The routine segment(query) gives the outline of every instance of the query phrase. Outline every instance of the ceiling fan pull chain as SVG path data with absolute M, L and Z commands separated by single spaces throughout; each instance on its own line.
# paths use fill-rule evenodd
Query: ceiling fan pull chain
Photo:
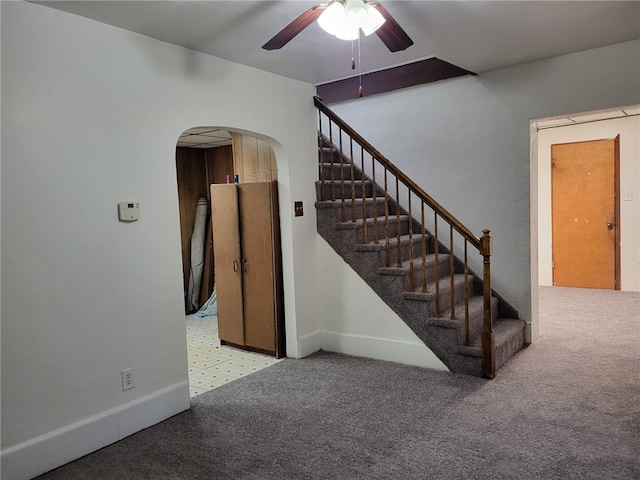
M 355 68 L 355 63 L 354 46 L 354 40 L 351 40 L 352 55 L 351 64 L 351 69 L 354 70 Z
M 360 35 L 358 35 L 358 56 L 359 78 L 359 83 L 358 96 L 361 97 L 363 96 L 362 78 L 362 74 L 361 53 L 361 46 Z

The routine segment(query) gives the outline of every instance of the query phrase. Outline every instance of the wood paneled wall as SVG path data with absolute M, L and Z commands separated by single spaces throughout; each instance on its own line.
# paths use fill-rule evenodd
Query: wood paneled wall
M 180 147 L 176 148 L 176 165 L 182 248 L 183 274 L 183 281 L 184 289 L 188 289 L 188 279 L 190 266 L 191 246 L 191 237 L 193 230 L 197 203 L 200 196 L 210 198 L 209 186 L 213 183 L 226 183 L 227 174 L 233 180 L 233 151 L 231 146 L 204 149 Z M 210 292 L 200 296 L 201 303 L 207 300 Z M 213 276 L 213 269 L 209 268 L 209 274 Z M 206 227 L 210 229 L 209 222 Z M 207 283 L 203 280 L 203 285 Z
M 254 137 L 232 132 L 234 162 L 235 172 L 239 177 L 239 183 L 251 183 L 277 180 L 277 167 L 275 155 L 270 145 Z
M 176 148 L 176 162 L 181 233 L 184 290 L 188 290 L 191 250 L 191 236 L 194 228 L 196 206 L 200 195 L 210 200 L 210 184 L 227 183 L 227 177 L 232 183 L 236 174 L 240 183 L 251 183 L 277 180 L 277 169 L 275 155 L 270 145 L 254 137 L 232 132 L 232 146 L 205 149 L 182 147 Z M 201 304 L 207 300 L 213 287 L 213 254 L 210 230 L 210 222 L 206 222 L 208 230 L 203 287 L 200 297 Z

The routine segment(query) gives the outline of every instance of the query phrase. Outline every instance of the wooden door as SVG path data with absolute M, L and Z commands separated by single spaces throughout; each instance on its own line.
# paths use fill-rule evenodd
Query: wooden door
M 552 145 L 552 228 L 553 284 L 559 286 L 610 289 L 619 289 L 619 220 L 618 208 L 619 158 L 618 137 L 614 140 L 602 140 Z
M 244 322 L 241 261 L 238 189 L 235 184 L 220 184 L 210 186 L 211 198 L 211 218 L 213 237 L 213 242 L 218 315 L 218 332 L 220 340 L 238 345 L 244 345 Z
M 276 312 L 273 264 L 274 264 L 273 222 L 272 211 L 272 184 L 266 182 L 239 184 L 239 196 L 242 254 L 244 309 L 244 323 L 245 345 L 275 354 L 276 336 Z

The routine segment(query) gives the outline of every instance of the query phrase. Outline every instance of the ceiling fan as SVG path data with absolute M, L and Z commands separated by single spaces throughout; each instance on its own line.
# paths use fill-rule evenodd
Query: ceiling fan
M 366 35 L 375 32 L 391 52 L 401 51 L 413 45 L 413 41 L 385 8 L 378 1 L 370 0 L 331 0 L 331 1 L 318 4 L 310 8 L 285 27 L 266 43 L 261 48 L 268 50 L 280 49 L 317 19 L 322 28 L 341 39 L 350 40 L 356 40 L 361 28 Z M 338 15 L 345 18 L 366 15 L 377 18 L 377 23 L 366 29 L 364 25 L 350 26 L 350 32 L 343 36 L 327 29 L 326 24 L 333 20 L 329 18 L 337 11 L 342 11 Z

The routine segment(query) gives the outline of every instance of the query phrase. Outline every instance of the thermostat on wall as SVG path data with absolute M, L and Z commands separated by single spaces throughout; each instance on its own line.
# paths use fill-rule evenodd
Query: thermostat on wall
M 118 204 L 118 212 L 119 220 L 123 222 L 131 222 L 139 220 L 140 216 L 139 203 L 127 202 L 122 202 Z

